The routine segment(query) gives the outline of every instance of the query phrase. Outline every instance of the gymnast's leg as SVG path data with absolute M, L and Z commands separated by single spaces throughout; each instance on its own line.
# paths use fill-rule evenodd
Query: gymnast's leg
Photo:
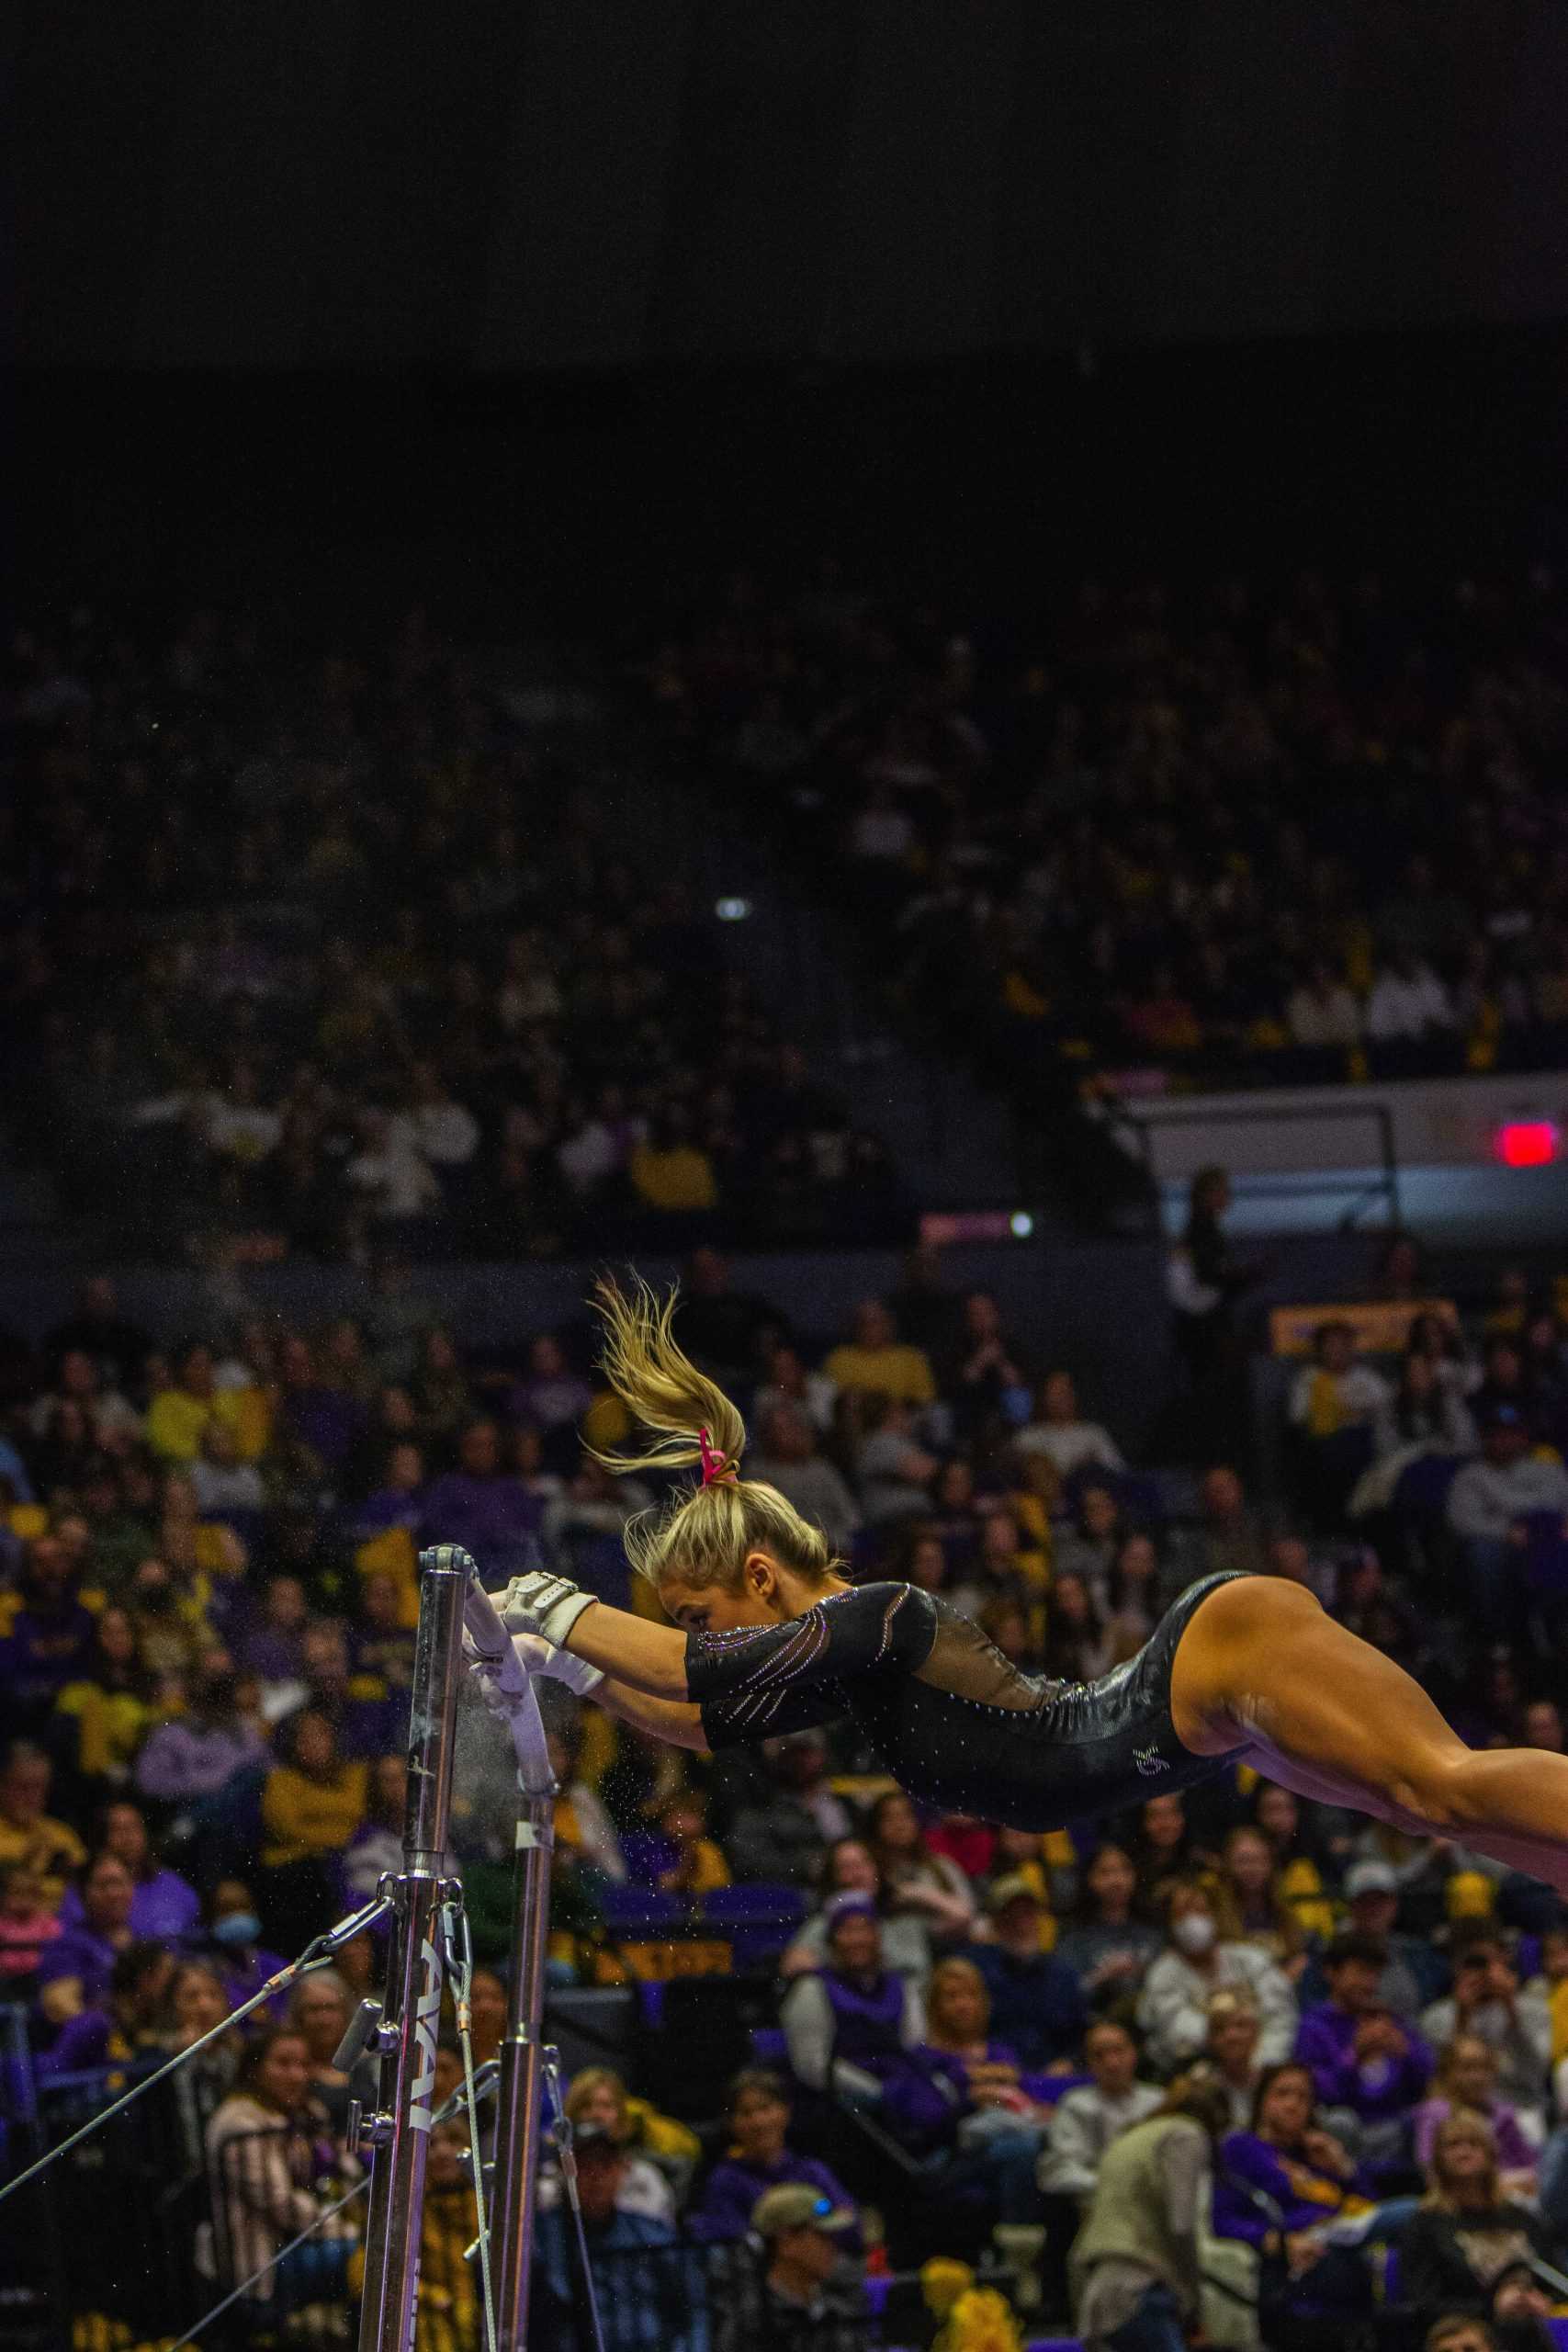
M 1392 1661 L 1334 1622 L 1303 1589 L 1273 1578 L 1251 1577 L 1219 1587 L 1200 1604 L 1178 1645 L 1172 1677 L 1172 1713 L 1179 1738 L 1200 1754 L 1217 1754 L 1246 1740 L 1256 1768 L 1303 1795 L 1356 1809 L 1410 1832 L 1452 1838 L 1568 1894 L 1568 1757 L 1535 1750 L 1472 1750 L 1463 1745 L 1420 1687 Z

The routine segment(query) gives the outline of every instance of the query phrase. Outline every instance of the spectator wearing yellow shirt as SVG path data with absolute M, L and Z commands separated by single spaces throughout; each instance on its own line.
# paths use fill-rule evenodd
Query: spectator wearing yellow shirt
M 852 1324 L 852 1340 L 831 1351 L 823 1366 L 824 1374 L 840 1390 L 881 1393 L 902 1404 L 919 1407 L 932 1404 L 938 1392 L 931 1365 L 923 1349 L 899 1342 L 892 1315 L 878 1299 L 865 1299 L 855 1307 Z
M 96 1626 L 93 1653 L 86 1676 L 65 1686 L 56 1702 L 56 1713 L 75 1721 L 77 1740 L 76 1767 L 84 1777 L 97 1781 L 125 1782 L 153 1717 L 152 1677 L 141 1661 L 135 1627 L 127 1610 L 109 1605 L 100 1612 Z
M 674 1847 L 674 1857 L 670 1866 L 659 1873 L 659 1886 L 663 1893 L 695 1898 L 731 1884 L 730 1871 L 717 1844 L 706 1835 L 705 1804 L 698 1793 L 687 1789 L 668 1799 L 660 1815 L 660 1827 Z
M 203 1433 L 215 1413 L 218 1398 L 211 1351 L 199 1343 L 186 1350 L 174 1381 L 153 1393 L 144 1426 L 147 1442 L 164 1460 L 182 1464 L 194 1462 L 199 1452 Z
M 292 1951 L 330 1922 L 335 1899 L 331 1866 L 350 1844 L 367 1809 L 367 1766 L 342 1757 L 331 1719 L 314 1708 L 305 1708 L 293 1720 L 288 1743 L 288 1761 L 274 1768 L 264 1781 L 261 1804 L 264 1842 L 261 1891 L 270 1930 Z
M 7 1749 L 0 1773 L 0 1867 L 19 1865 L 36 1881 L 41 1900 L 50 1910 L 57 1909 L 69 1875 L 86 1865 L 86 1849 L 73 1829 L 46 1812 L 53 1770 L 46 1754 L 29 1741 L 17 1741 Z
M 712 1161 L 706 1151 L 692 1139 L 687 1114 L 681 1105 L 672 1105 L 655 1118 L 649 1137 L 633 1146 L 626 1169 L 633 1188 L 644 1206 L 664 1214 L 688 1213 L 710 1210 L 717 1204 L 717 1184 Z

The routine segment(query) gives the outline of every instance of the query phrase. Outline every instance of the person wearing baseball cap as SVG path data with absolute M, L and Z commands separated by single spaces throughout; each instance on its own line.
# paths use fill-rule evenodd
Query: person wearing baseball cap
M 762 2266 L 756 2288 L 761 2308 L 747 2308 L 750 2298 L 736 2296 L 719 2331 L 717 2352 L 750 2352 L 760 2344 L 780 2352 L 864 2352 L 865 2313 L 859 2277 L 846 2256 L 846 2241 L 855 2228 L 855 2215 L 803 2182 L 770 2188 L 757 2202 L 751 2213 L 751 2233 L 761 2244 Z
M 1389 1956 L 1379 1986 L 1379 2002 L 1395 2016 L 1415 2023 L 1424 2007 L 1438 1995 L 1446 1979 L 1445 1966 L 1432 1945 L 1394 1930 L 1400 1898 L 1399 1881 L 1391 1864 L 1372 1857 L 1351 1862 L 1342 1885 L 1349 1932 L 1383 1944 Z

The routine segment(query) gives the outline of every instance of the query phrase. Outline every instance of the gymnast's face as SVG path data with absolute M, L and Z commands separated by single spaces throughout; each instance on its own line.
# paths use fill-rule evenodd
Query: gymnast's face
M 660 1584 L 660 1601 L 671 1618 L 684 1629 L 720 1632 L 770 1625 L 803 1612 L 812 1598 L 821 1598 L 820 1590 L 809 1596 L 794 1589 L 797 1581 L 765 1552 L 754 1551 L 748 1555 L 738 1591 L 716 1586 L 691 1588 L 672 1577 Z

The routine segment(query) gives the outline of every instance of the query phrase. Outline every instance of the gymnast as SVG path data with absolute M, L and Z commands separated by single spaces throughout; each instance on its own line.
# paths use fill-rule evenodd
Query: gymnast
M 1190 1785 L 1243 1761 L 1303 1796 L 1352 1808 L 1407 1831 L 1451 1838 L 1568 1894 L 1568 1758 L 1538 1750 L 1470 1750 L 1419 1687 L 1387 1657 L 1334 1622 L 1304 1589 L 1289 1582 L 1235 1571 L 1207 1577 L 1179 1595 L 1138 1656 L 1092 1683 L 1023 1673 L 948 1603 L 904 1582 L 849 1583 L 821 1534 L 772 1486 L 739 1475 L 747 1433 L 739 1408 L 685 1357 L 671 1331 L 674 1297 L 601 1283 L 597 1295 L 605 1328 L 604 1371 L 636 1423 L 655 1435 L 644 1452 L 606 1456 L 614 1469 L 698 1467 L 701 1481 L 628 1525 L 631 1565 L 652 1583 L 670 1624 L 610 1607 L 566 1578 L 543 1571 L 517 1577 L 494 1599 L 528 1670 L 555 1676 L 644 1732 L 705 1752 L 850 1717 L 902 1787 L 924 1804 L 1037 1832 Z

